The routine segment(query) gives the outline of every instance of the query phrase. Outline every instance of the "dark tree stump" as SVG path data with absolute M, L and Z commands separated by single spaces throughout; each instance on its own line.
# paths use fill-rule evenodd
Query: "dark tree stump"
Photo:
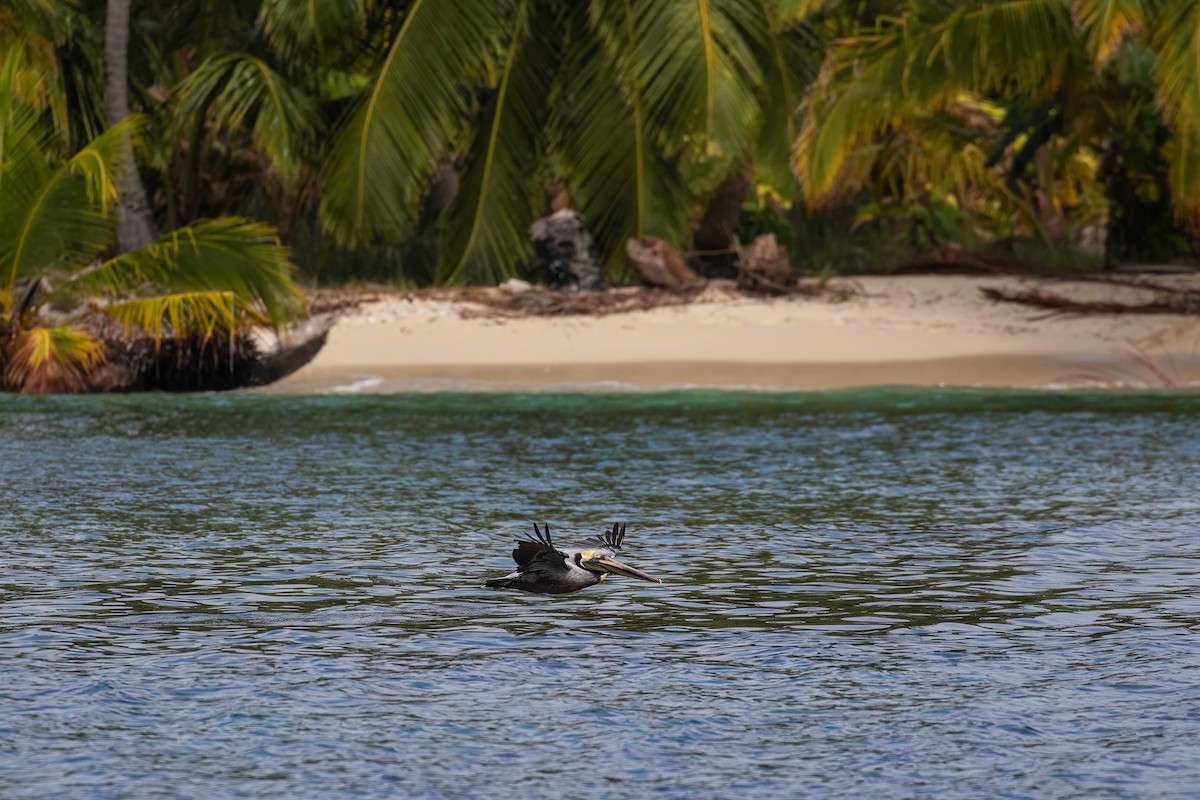
M 597 259 L 596 247 L 590 234 L 585 228 L 579 215 L 569 209 L 562 209 L 533 223 L 529 232 L 535 246 L 538 268 L 545 282 L 550 288 L 561 291 L 597 291 L 604 288 L 604 281 Z

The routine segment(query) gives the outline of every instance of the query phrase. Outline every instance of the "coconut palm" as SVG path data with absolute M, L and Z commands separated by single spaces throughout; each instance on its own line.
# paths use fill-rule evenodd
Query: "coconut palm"
M 441 215 L 438 278 L 454 282 L 493 282 L 510 275 L 530 256 L 527 228 L 546 206 L 541 184 L 548 177 L 561 178 L 606 255 L 616 254 L 627 237 L 654 234 L 679 245 L 708 197 L 724 179 L 750 161 L 759 166 L 758 177 L 790 192 L 786 133 L 796 125 L 795 109 L 820 52 L 815 32 L 801 23 L 823 3 L 794 0 L 415 0 L 382 16 L 385 49 L 368 87 L 338 129 L 323 168 L 322 223 L 347 245 L 396 240 L 417 225 L 433 175 L 448 168 L 459 173 L 457 195 Z M 305 4 L 295 0 L 274 0 L 269 7 L 298 19 Z
M 919 120 L 929 120 L 964 102 L 991 100 L 1008 106 L 1007 133 L 996 144 L 1009 150 L 1010 181 L 1033 161 L 1033 154 L 1061 133 L 1098 152 L 1099 177 L 1109 187 L 1109 251 L 1127 228 L 1135 236 L 1155 214 L 1137 208 L 1156 193 L 1158 154 L 1164 140 L 1170 165 L 1170 196 L 1179 217 L 1196 221 L 1200 207 L 1200 100 L 1196 92 L 1200 76 L 1195 44 L 1200 35 L 1200 6 L 1188 0 L 984 0 L 919 2 L 903 0 L 895 15 L 836 44 L 828 53 L 821 76 L 805 103 L 804 124 L 795 144 L 795 164 L 805 196 L 815 206 L 828 201 L 875 170 L 879 142 Z M 951 153 L 938 154 L 932 146 L 920 154 L 928 165 L 925 181 L 942 172 Z
M 82 389 L 88 373 L 105 359 L 104 342 L 87 324 L 96 313 L 115 322 L 126 335 L 192 337 L 208 340 L 256 325 L 283 325 L 299 312 L 302 300 L 291 279 L 292 266 L 270 227 L 238 218 L 205 220 L 177 229 L 140 248 L 105 258 L 115 243 L 113 217 L 125 144 L 136 134 L 139 117 L 128 117 L 68 156 L 60 156 L 61 139 L 36 109 L 14 97 L 12 77 L 20 63 L 16 50 L 9 50 L 0 64 L 0 362 L 5 386 L 12 389 Z M 52 325 L 38 311 L 47 304 L 77 307 Z

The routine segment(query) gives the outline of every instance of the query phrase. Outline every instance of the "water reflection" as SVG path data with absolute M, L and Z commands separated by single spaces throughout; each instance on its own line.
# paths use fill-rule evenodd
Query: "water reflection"
M 1194 747 L 1200 707 L 1198 624 L 1200 446 L 1194 425 L 1200 403 L 1188 397 L 867 393 L 802 396 L 299 398 L 274 397 L 10 399 L 0 409 L 0 493 L 7 505 L 0 519 L 0 770 L 7 797 L 221 797 L 490 796 L 510 782 L 526 794 L 683 797 L 914 796 L 1187 796 L 1200 774 Z M 628 558 L 666 583 L 619 581 L 552 599 L 483 590 L 481 581 L 508 570 L 511 538 L 536 517 L 588 534 L 617 519 L 629 519 Z

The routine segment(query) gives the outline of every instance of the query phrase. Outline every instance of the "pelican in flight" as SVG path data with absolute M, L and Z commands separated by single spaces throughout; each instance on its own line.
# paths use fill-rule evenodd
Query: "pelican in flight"
M 558 594 L 573 592 L 601 582 L 610 574 L 623 575 L 657 583 L 662 581 L 616 560 L 615 554 L 621 547 L 625 533 L 625 524 L 617 525 L 597 538 L 587 538 L 568 547 L 560 547 L 552 540 L 549 525 L 545 524 L 545 533 L 534 524 L 534 536 L 519 541 L 512 554 L 517 564 L 517 570 L 503 577 L 486 581 L 487 588 L 512 589 L 535 593 Z

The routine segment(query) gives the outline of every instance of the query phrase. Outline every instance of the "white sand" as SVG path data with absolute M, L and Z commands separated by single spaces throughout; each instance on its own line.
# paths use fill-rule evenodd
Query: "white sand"
M 395 391 L 450 388 L 579 388 L 689 386 L 751 386 L 769 388 L 824 388 L 891 384 L 1013 386 L 1185 384 L 1200 379 L 1200 318 L 1169 315 L 1065 315 L 984 299 L 979 287 L 1040 288 L 1084 300 L 1148 301 L 1147 292 L 1101 284 L 1012 277 L 909 276 L 861 278 L 852 282 L 862 293 L 845 302 L 800 297 L 767 299 L 735 295 L 715 286 L 692 304 L 604 316 L 487 318 L 471 303 L 443 300 L 435 291 L 418 297 L 388 297 L 344 316 L 332 331 L 328 344 L 310 365 L 273 388 L 284 391 Z M 1171 281 L 1200 287 L 1200 279 L 1188 275 Z

